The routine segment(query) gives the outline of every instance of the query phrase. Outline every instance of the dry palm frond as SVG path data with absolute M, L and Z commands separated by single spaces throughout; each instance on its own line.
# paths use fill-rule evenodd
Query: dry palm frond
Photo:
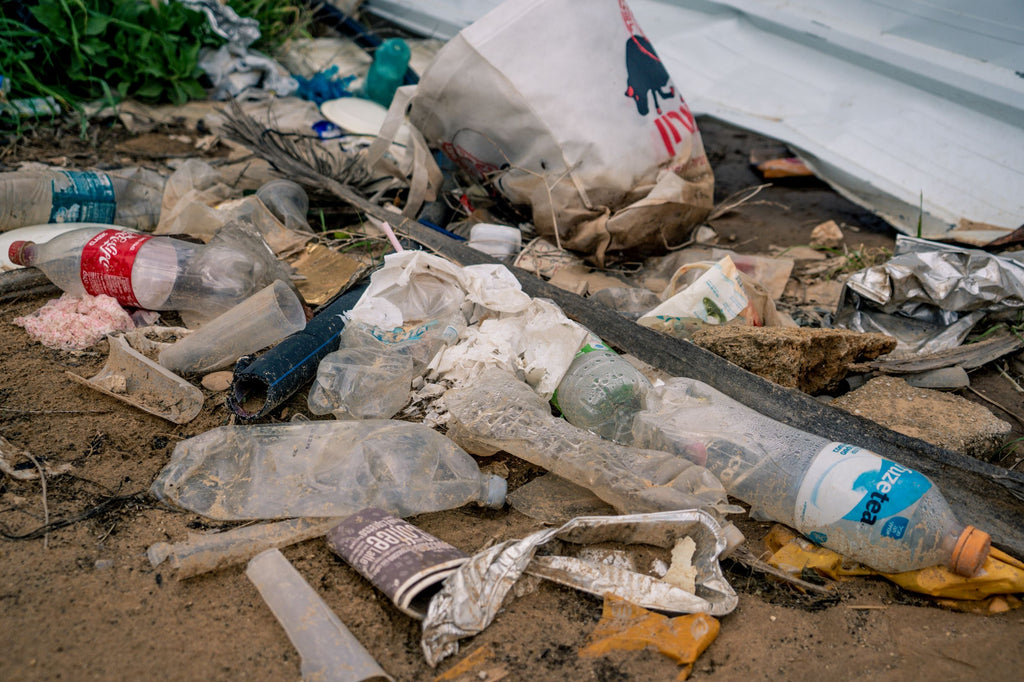
M 351 190 L 365 185 L 376 178 L 358 153 L 333 153 L 325 148 L 318 138 L 288 134 L 266 127 L 242 110 L 237 102 L 232 101 L 228 110 L 223 112 L 226 120 L 222 128 L 228 138 L 245 146 L 287 177 L 305 186 L 319 188 L 343 199 L 349 198 L 338 193 L 338 186 Z

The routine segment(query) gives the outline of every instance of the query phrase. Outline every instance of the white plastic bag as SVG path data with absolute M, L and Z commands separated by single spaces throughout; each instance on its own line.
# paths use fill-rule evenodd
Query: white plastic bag
M 410 120 L 432 146 L 439 147 L 471 175 L 490 180 L 511 203 L 531 206 L 536 230 L 566 248 L 586 253 L 599 266 L 613 253 L 656 254 L 683 241 L 690 228 L 705 218 L 713 204 L 713 178 L 692 113 L 623 0 L 508 0 L 448 41 L 427 68 L 411 101 Z

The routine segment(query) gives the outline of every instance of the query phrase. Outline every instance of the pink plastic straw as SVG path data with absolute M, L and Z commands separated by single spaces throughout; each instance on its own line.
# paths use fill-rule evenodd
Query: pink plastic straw
M 382 227 L 388 239 L 396 252 L 403 252 L 404 250 L 400 244 L 392 228 L 387 222 L 383 222 Z

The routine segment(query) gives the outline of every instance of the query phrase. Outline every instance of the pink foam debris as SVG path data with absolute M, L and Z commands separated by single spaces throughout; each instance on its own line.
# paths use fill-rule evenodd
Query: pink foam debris
M 86 294 L 80 297 L 71 296 L 65 293 L 58 299 L 51 300 L 34 313 L 13 319 L 13 323 L 24 328 L 32 339 L 50 348 L 65 350 L 84 350 L 99 342 L 110 332 L 131 330 L 135 326 L 130 316 L 113 297 L 103 295 L 93 296 Z

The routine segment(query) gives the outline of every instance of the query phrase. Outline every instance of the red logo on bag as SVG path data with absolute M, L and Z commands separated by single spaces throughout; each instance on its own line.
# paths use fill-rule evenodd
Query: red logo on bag
M 83 285 L 87 293 L 94 295 L 106 294 L 115 298 L 123 305 L 135 307 L 139 306 L 131 284 L 131 273 L 134 261 L 139 249 L 151 236 L 111 229 L 107 229 L 98 234 L 85 244 L 81 255 L 80 274 Z
M 623 21 L 630 36 L 627 40 L 625 51 L 627 82 L 626 96 L 634 100 L 639 115 L 646 117 L 650 112 L 650 105 L 652 98 L 657 116 L 654 123 L 670 156 L 675 156 L 675 145 L 683 140 L 678 125 L 692 135 L 696 130 L 694 118 L 682 95 L 678 95 L 669 75 L 660 58 L 636 21 L 625 0 L 618 0 Z M 679 109 L 663 113 L 660 99 L 668 102 L 678 97 Z
M 477 158 L 462 147 L 451 142 L 444 142 L 440 146 L 443 153 L 454 163 L 459 166 L 462 170 L 475 179 L 480 180 L 484 180 L 493 172 L 500 169 L 494 164 Z

